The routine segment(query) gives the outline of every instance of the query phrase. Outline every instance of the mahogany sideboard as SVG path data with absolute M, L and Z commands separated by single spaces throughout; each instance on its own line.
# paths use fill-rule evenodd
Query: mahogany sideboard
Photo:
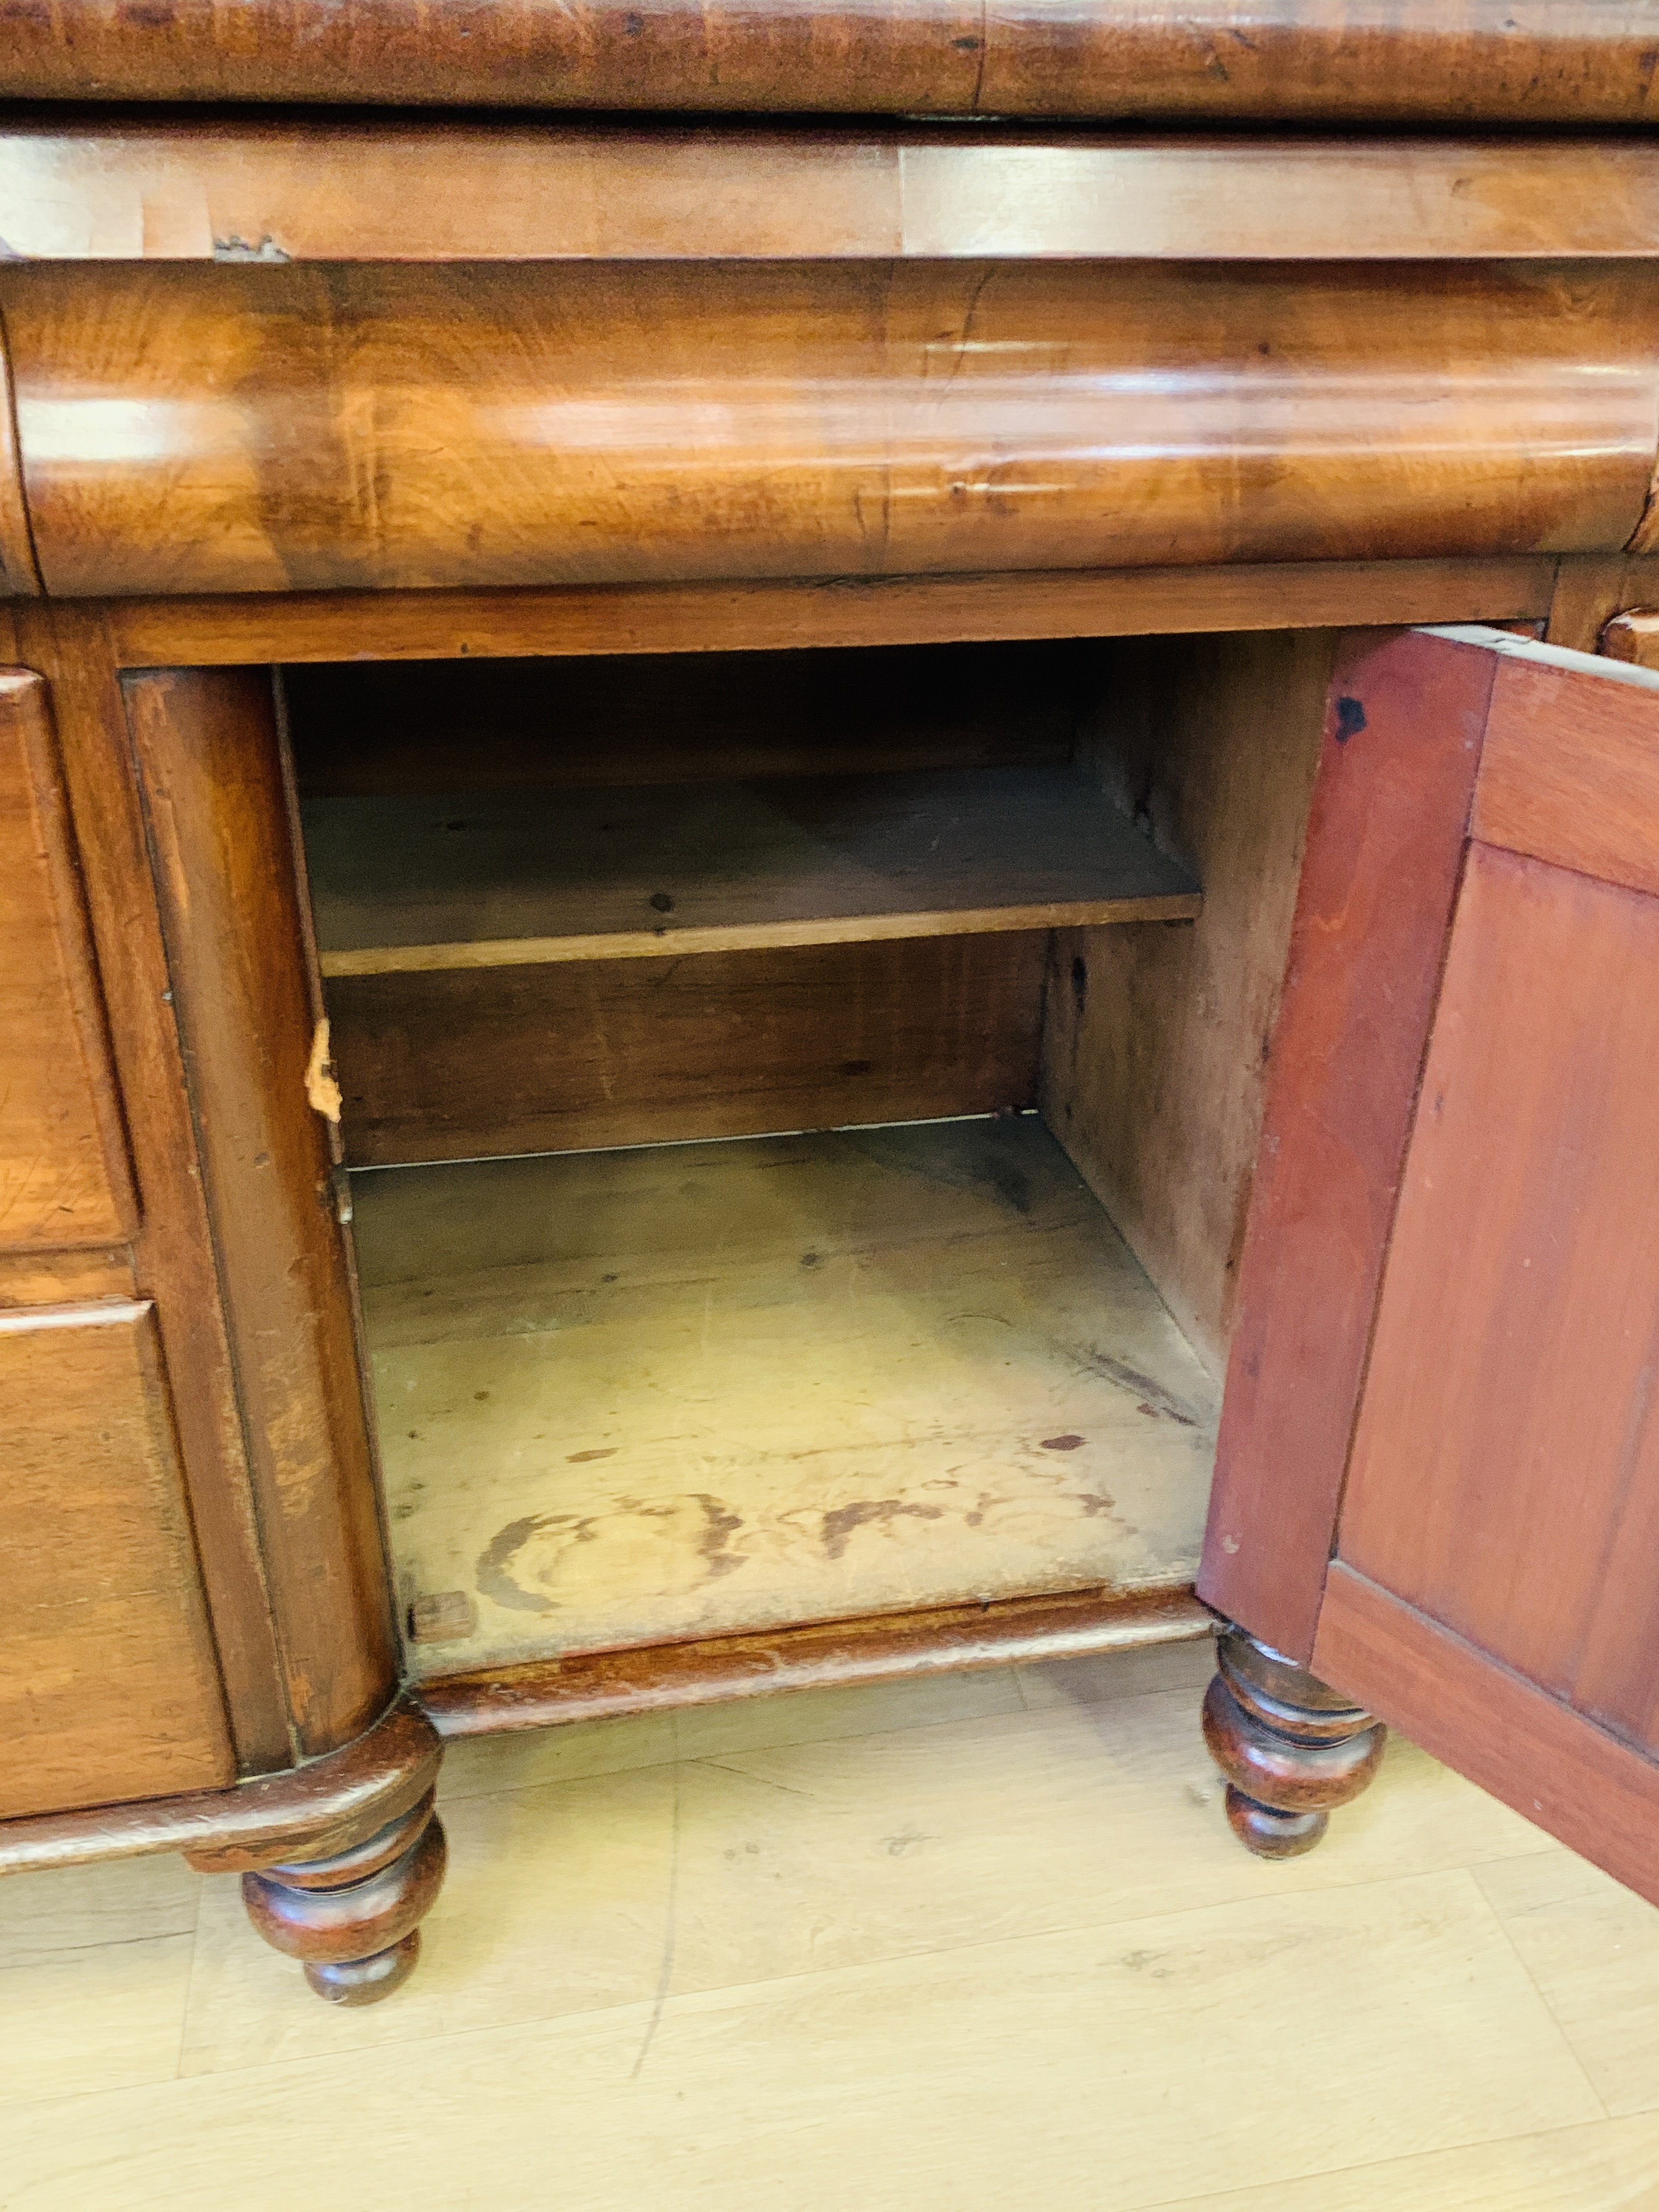
M 890 5 L 173 5 L 63 0 L 7 15 L 0 170 L 0 1872 L 170 1849 L 242 1877 L 254 1925 L 336 2002 L 385 1997 L 409 1972 L 445 1861 L 432 1791 L 446 1735 L 1220 1632 L 1204 1723 L 1241 1839 L 1270 1857 L 1308 1849 L 1375 1770 L 1389 1723 L 1656 1900 L 1659 1209 L 1650 1108 L 1659 1066 L 1659 157 L 1649 125 L 1659 7 L 1603 4 Z

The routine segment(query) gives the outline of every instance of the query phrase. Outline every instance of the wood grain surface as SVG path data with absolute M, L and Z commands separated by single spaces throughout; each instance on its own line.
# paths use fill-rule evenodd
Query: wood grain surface
M 420 1704 L 446 1739 L 693 1707 L 788 1692 L 816 1691 L 1010 1665 L 1051 1665 L 1211 1636 L 1214 1618 L 1183 1587 L 1130 1597 L 1099 1589 L 786 1627 L 765 1635 L 704 1638 L 694 1643 L 592 1654 L 470 1674 L 435 1674 L 420 1685 Z
M 709 653 L 760 649 L 878 647 L 945 642 L 1510 619 L 1548 617 L 1561 574 L 1594 562 L 1512 556 L 1484 560 L 1318 562 L 1134 570 L 1035 571 L 934 577 L 625 586 L 478 592 L 433 590 L 112 600 L 99 609 L 122 667 L 320 663 L 362 658 L 403 663 L 491 655 L 585 656 L 621 653 Z M 1615 590 L 1588 633 L 1589 647 L 1620 599 Z
M 0 235 L 14 257 L 60 260 L 360 261 L 946 257 L 1414 260 L 1650 256 L 1659 248 L 1659 153 L 1633 139 L 1110 137 L 995 126 L 940 133 L 922 125 L 842 127 L 390 119 L 61 119 L 37 113 L 0 122 Z
M 1205 887 L 1205 910 L 1193 927 L 1057 933 L 1044 1006 L 1042 1107 L 1054 1131 L 1196 1346 L 1217 1375 L 1224 1370 L 1269 1066 L 1266 1051 L 1285 969 L 1312 779 L 1319 752 L 1335 639 L 1328 632 L 1139 642 L 1106 648 L 1080 749 L 1105 788 L 1190 862 Z
M 0 1875 L 88 1865 L 112 1859 L 184 1850 L 199 1871 L 238 1873 L 301 1854 L 348 1847 L 420 1800 L 431 1789 L 441 1750 L 434 1729 L 413 1698 L 402 1692 L 370 1728 L 334 1753 L 322 1754 L 286 1772 L 246 1779 L 234 1787 L 149 1797 L 143 1802 L 52 1812 L 0 1823 Z
M 1511 554 L 1621 549 L 1642 516 L 1658 440 L 1650 335 L 1659 272 L 1640 266 L 1102 264 L 965 262 L 315 267 L 7 264 L 0 273 L 29 510 L 45 586 L 59 596 L 481 586 Z
M 40 586 L 25 499 L 16 432 L 15 410 L 3 320 L 0 319 L 0 599 L 38 595 Z
M 1308 1664 L 1379 1281 L 1463 851 L 1494 665 L 1493 654 L 1445 638 L 1414 633 L 1346 643 L 1333 678 L 1280 1012 L 1271 1038 L 1267 1107 L 1245 1238 L 1200 1595 L 1282 1652 Z
M 127 1242 L 136 1227 L 137 1206 L 115 1080 L 46 684 L 29 672 L 0 670 L 0 1249 L 60 1249 Z
M 1004 1111 L 1035 1103 L 1047 937 L 1036 932 L 611 962 L 333 979 L 326 988 L 335 1059 L 344 1097 L 341 1132 L 352 1166 L 751 1135 L 770 1132 Z
M 1565 556 L 1559 563 L 1543 636 L 1547 642 L 1591 654 L 1598 652 L 1609 622 L 1626 611 L 1659 605 L 1659 559 L 1649 554 Z
M 1659 674 L 1634 665 L 1607 671 L 1603 681 L 1586 684 L 1582 665 L 1553 665 L 1534 653 L 1525 658 L 1500 656 L 1472 822 L 1472 834 L 1483 842 L 1653 896 L 1659 890 Z
M 1659 1303 L 1652 1258 L 1659 1229 L 1647 1166 L 1659 1042 L 1650 981 L 1659 961 L 1659 904 L 1649 787 L 1659 740 L 1659 679 L 1643 671 L 1476 629 L 1401 641 L 1440 658 L 1439 690 L 1483 662 L 1491 693 L 1469 735 L 1479 760 L 1469 838 L 1443 954 L 1376 1308 L 1312 1657 L 1315 1668 L 1624 1881 L 1659 1898 L 1651 1827 L 1659 1781 L 1659 1618 L 1648 1565 L 1659 1535 L 1659 1472 L 1650 1410 Z M 1343 1015 L 1344 1048 L 1376 1026 L 1384 996 L 1374 987 Z
M 295 1727 L 303 1752 L 328 1752 L 356 1735 L 384 1709 L 396 1685 L 397 1649 L 389 1614 L 375 1475 L 359 1369 L 347 1250 L 336 1215 L 329 1126 L 311 1107 L 305 1079 L 315 1023 L 270 679 L 254 672 L 179 672 L 129 678 L 126 698 L 149 824 L 176 1014 L 191 1083 L 203 1171 L 261 1517 L 261 1547 L 279 1628 Z
M 846 0 L 810 9 L 780 0 L 642 0 L 624 9 L 617 0 L 483 0 L 465 9 L 391 0 L 349 21 L 321 0 L 274 0 L 251 14 L 225 0 L 176 0 L 161 22 L 134 15 L 114 0 L 61 0 L 49 14 L 21 14 L 12 28 L 0 89 L 12 98 L 334 101 L 613 109 L 767 111 L 1462 123 L 1643 123 L 1652 117 L 1651 14 L 1645 0 L 1573 0 L 1568 16 L 1545 0 L 1122 0 L 1109 9 L 1057 8 L 1041 0 L 1005 0 L 989 14 L 961 0 Z
M 14 1253 L 0 1256 L 0 1309 L 48 1305 L 112 1297 L 131 1301 L 139 1287 L 130 1248 L 81 1252 Z
M 400 1593 L 467 1592 L 477 1625 L 453 1642 L 411 1648 L 416 1678 L 612 1647 L 775 1629 L 795 1623 L 1105 1585 L 1120 1595 L 1181 1583 L 1192 1573 L 1212 1447 L 1216 1389 L 1074 1170 L 1034 1117 L 388 1171 L 355 1178 L 356 1230 Z
M 1333 1563 L 1314 1656 L 1319 1667 L 1419 1743 L 1639 1893 L 1659 1903 L 1659 1859 L 1652 1843 L 1659 1805 L 1659 1769 L 1649 1757 L 1587 1722 L 1546 1690 L 1340 1560 Z
M 1069 768 L 1022 767 L 851 777 L 791 777 L 487 796 L 473 793 L 310 801 L 303 812 L 324 978 L 943 936 L 1195 917 L 1203 904 L 1197 881 Z
M 289 1764 L 295 1753 L 286 1689 L 260 1555 L 254 1499 L 191 1106 L 185 1072 L 129 729 L 109 635 L 97 611 L 34 601 L 12 603 L 16 647 L 47 678 L 142 1209 L 130 1265 L 137 1292 L 154 1302 L 240 1770 L 259 1774 Z M 58 1302 L 85 1295 L 78 1270 L 60 1276 Z
M 1598 648 L 1608 657 L 1627 664 L 1652 670 L 1659 668 L 1659 611 L 1650 608 L 1634 608 L 1614 615 L 1602 629 Z
M 1659 1204 L 1646 1166 L 1659 1062 L 1659 1006 L 1650 986 L 1659 957 L 1659 899 L 1479 844 L 1473 848 L 1454 925 L 1339 1524 L 1339 1554 L 1349 1565 L 1539 1686 L 1638 1744 L 1659 1746 L 1659 1610 L 1646 1565 L 1659 1538 L 1659 1443 L 1648 1416 L 1659 1306 L 1652 1257 L 1659 1244 Z M 1659 742 L 1659 697 L 1639 696 L 1651 744 Z
M 0 1553 L 0 1734 L 7 1750 L 0 1777 L 0 1816 L 10 1817 L 228 1784 L 235 1774 L 151 1307 L 126 1300 L 0 1316 L 0 1431 L 6 1441 L 1 1486 L 6 1534 Z

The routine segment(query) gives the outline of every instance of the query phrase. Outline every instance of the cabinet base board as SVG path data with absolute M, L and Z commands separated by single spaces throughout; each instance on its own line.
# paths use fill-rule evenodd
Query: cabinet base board
M 1216 1619 L 1184 1583 L 1127 1596 L 1103 1589 L 816 1624 L 766 1633 L 592 1653 L 424 1681 L 416 1694 L 434 1727 L 445 1738 L 536 1728 L 804 1689 L 845 1686 L 942 1672 L 1075 1659 L 1147 1644 L 1195 1639 L 1213 1632 Z
M 340 1747 L 284 1771 L 251 1778 L 223 1789 L 0 1821 L 0 1875 L 175 1850 L 184 1851 L 198 1872 L 246 1872 L 292 1859 L 325 1856 L 360 1842 L 417 1803 L 435 1781 L 441 1745 L 416 1698 L 405 1689 L 372 1726 Z

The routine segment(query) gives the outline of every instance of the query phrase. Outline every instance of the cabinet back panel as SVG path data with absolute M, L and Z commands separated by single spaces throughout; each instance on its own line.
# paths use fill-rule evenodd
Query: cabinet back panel
M 691 1139 L 990 1112 L 1035 1102 L 1047 937 L 1035 933 L 826 945 L 648 959 L 335 978 L 327 989 L 348 1158 L 356 1166 Z
M 1018 642 L 938 646 L 294 666 L 283 672 L 297 778 L 303 798 L 676 782 L 687 780 L 1006 765 L 1069 757 L 1079 660 L 1069 644 Z
M 228 1784 L 234 1774 L 151 1307 L 139 1303 L 9 1314 L 0 1323 L 0 1429 L 8 1446 L 0 1474 L 0 1818 Z

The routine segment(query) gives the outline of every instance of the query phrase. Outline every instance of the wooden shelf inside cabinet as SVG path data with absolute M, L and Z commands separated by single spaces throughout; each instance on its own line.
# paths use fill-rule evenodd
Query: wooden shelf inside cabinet
M 1073 769 L 1037 766 L 448 796 L 399 795 L 308 800 L 304 816 L 324 975 L 345 976 L 1012 931 L 1196 916 L 1202 902 L 1197 883 Z
M 414 1618 L 413 1666 L 422 1679 L 593 1650 L 770 1630 L 793 1624 L 1086 1588 L 1127 1595 L 1190 1581 L 1197 1560 L 1212 1460 L 1219 1391 L 1103 1212 L 1038 1117 L 1025 1116 L 371 1171 L 354 1177 L 356 1229 L 396 1565 Z

